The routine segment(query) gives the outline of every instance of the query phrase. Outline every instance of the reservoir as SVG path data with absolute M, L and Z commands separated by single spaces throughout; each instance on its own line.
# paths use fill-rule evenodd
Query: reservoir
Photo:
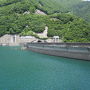
M 81 60 L 71 59 L 60 57 L 45 55 L 37 53 L 32 52 L 28 50 L 21 50 L 20 47 L 1 47 L 0 45 L 0 90 L 90 90 L 90 61 L 85 61 Z

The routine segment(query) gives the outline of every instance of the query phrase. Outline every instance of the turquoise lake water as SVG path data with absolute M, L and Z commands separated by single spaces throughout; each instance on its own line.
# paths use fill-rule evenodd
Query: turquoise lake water
M 27 50 L 20 50 L 20 47 L 0 47 L 0 90 L 90 90 L 90 63 L 89 61 L 85 61 L 70 59 L 59 57 L 45 55 L 37 53 L 32 52 Z

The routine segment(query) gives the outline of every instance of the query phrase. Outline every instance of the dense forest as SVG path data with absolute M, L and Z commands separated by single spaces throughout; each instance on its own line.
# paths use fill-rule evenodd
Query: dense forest
M 88 2 L 82 2 L 74 6 L 73 7 L 73 13 L 78 16 L 83 18 L 87 21 L 90 22 L 90 1 L 86 1 Z
M 71 12 L 71 8 L 75 5 L 76 5 L 82 1 L 80 0 L 73 0 L 75 1 L 71 0 L 36 0 L 40 2 L 39 3 L 43 6 L 39 8 L 46 10 L 49 14 L 52 13 L 66 12 Z
M 90 22 L 90 1 L 88 0 L 37 0 L 35 1 L 40 1 L 38 2 L 42 5 L 40 6 L 39 7 L 39 8 L 45 11 L 49 14 L 54 13 L 64 12 L 65 13 L 69 12 L 81 17 L 85 19 L 85 20 Z
M 38 37 L 36 33 L 38 33 L 43 31 L 46 25 L 49 27 L 48 33 L 48 37 L 52 37 L 56 35 L 60 36 L 61 39 L 65 42 L 90 42 L 90 23 L 79 17 L 78 17 L 76 12 L 74 13 L 77 15 L 74 15 L 71 11 L 70 7 L 78 5 L 79 7 L 79 3 L 82 1 L 76 0 L 75 1 L 74 3 L 73 0 L 69 0 L 68 4 L 67 1 L 68 0 L 0 0 L 0 36 L 4 35 L 5 34 L 13 34 L 28 35 L 32 35 L 36 37 Z M 42 11 L 46 13 L 48 15 L 43 15 L 35 14 L 35 13 L 37 9 Z M 58 4 L 61 2 L 59 1 L 62 1 L 62 5 Z M 76 9 L 73 10 L 77 11 L 78 12 Z M 67 7 L 64 7 L 65 6 Z

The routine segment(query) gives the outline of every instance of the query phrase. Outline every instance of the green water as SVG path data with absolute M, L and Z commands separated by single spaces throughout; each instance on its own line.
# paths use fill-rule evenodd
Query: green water
M 90 90 L 90 62 L 86 61 L 84 61 L 69 59 L 63 58 L 51 56 L 36 53 L 26 50 L 20 50 L 20 48 L 18 47 L 0 47 L 0 90 Z

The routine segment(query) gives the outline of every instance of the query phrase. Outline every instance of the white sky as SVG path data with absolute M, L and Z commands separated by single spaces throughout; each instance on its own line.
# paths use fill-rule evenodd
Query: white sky
M 82 0 L 85 1 L 90 1 L 90 0 Z

